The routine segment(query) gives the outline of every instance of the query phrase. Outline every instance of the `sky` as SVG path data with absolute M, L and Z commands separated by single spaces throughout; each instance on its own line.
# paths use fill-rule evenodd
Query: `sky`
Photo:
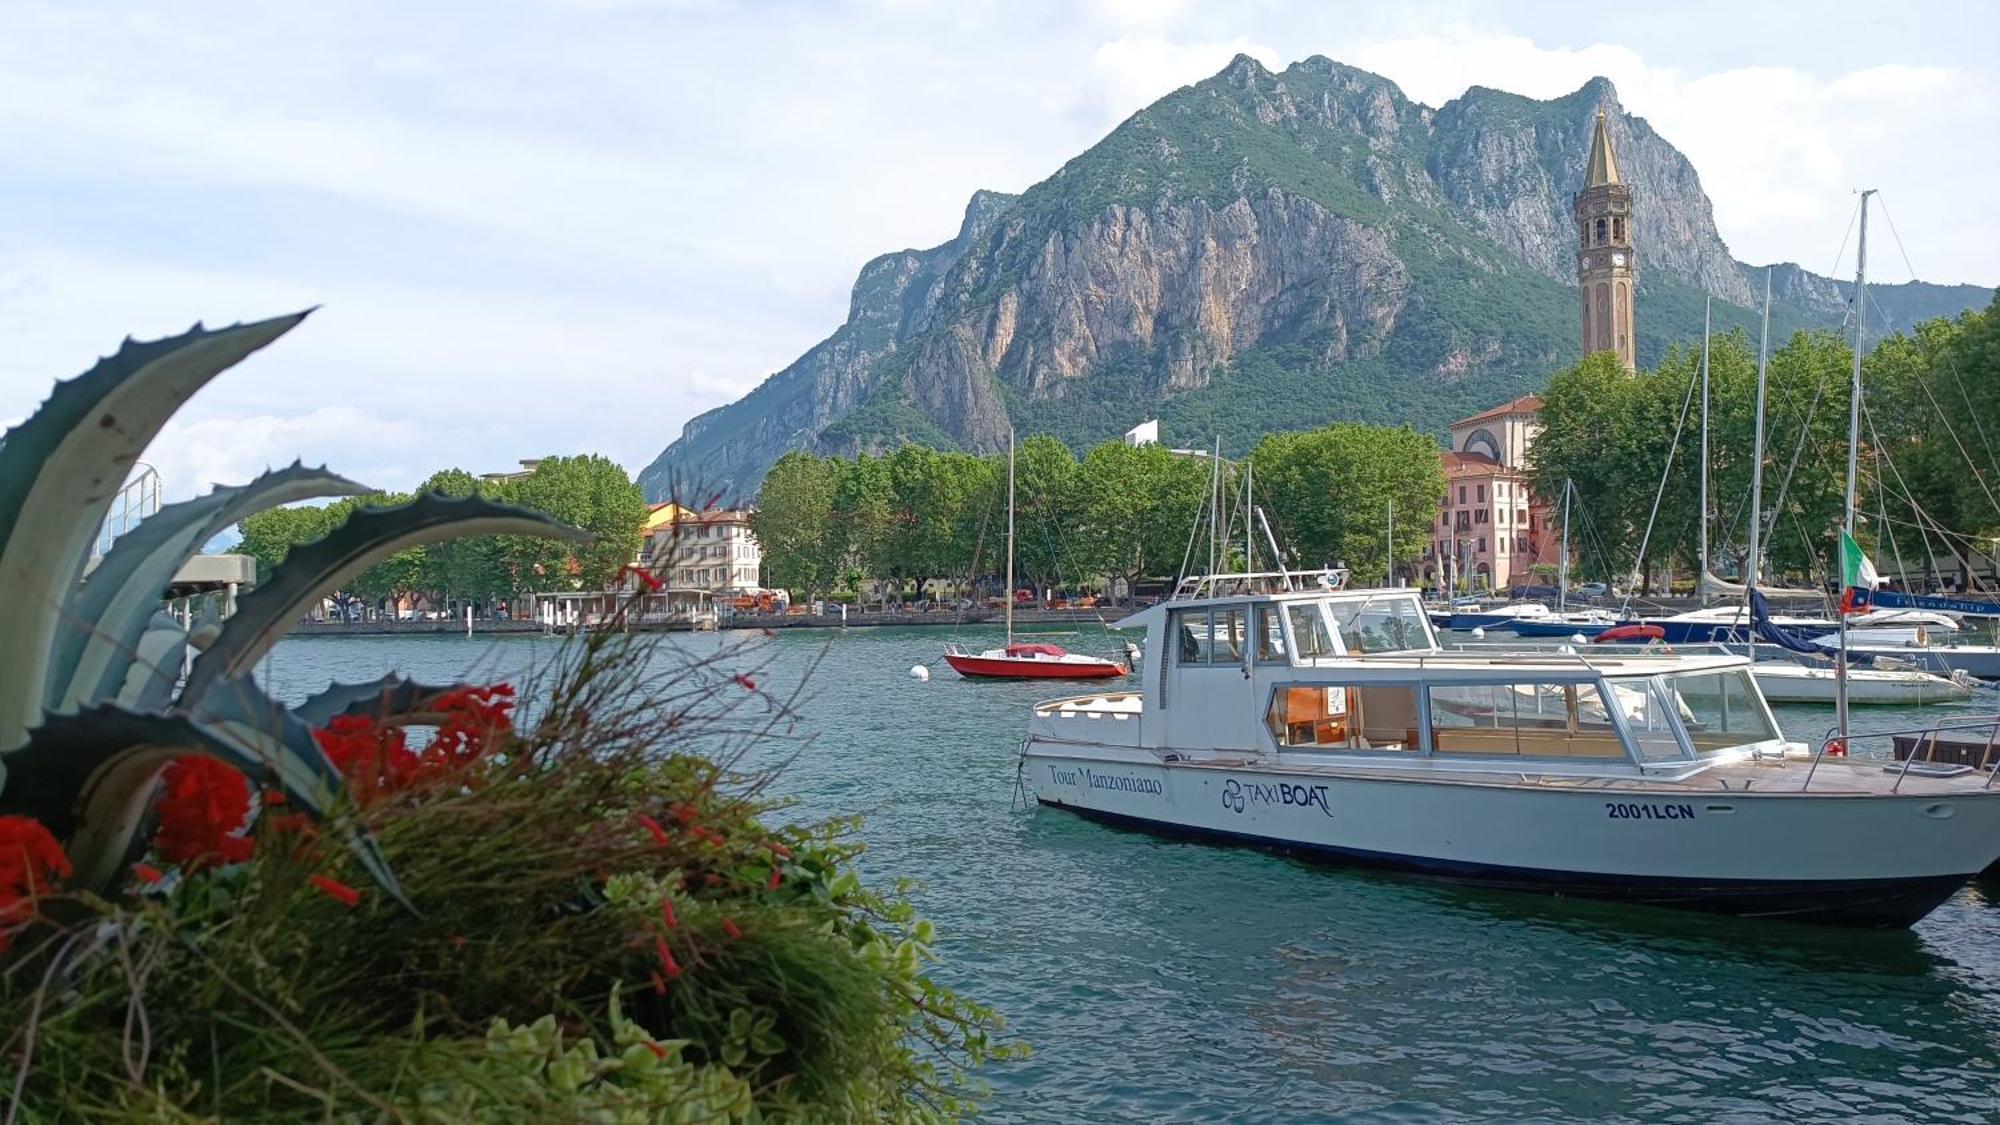
M 1274 69 L 1316 53 L 1384 74 L 1433 107 L 1477 84 L 1553 98 L 1599 75 L 1695 163 L 1736 257 L 1850 274 L 1854 189 L 1879 187 L 1896 238 L 1872 240 L 1871 277 L 2000 283 L 2000 83 L 1989 60 L 2000 41 L 2000 6 L 1983 3 L 1563 3 L 961 0 L 727 4 L 690 0 L 487 0 L 417 4 L 352 0 L 320 5 L 0 0 L 0 423 L 11 425 L 128 334 L 144 338 L 319 306 L 304 325 L 197 395 L 147 452 L 171 501 L 301 458 L 382 488 L 407 488 L 444 466 L 487 473 L 542 454 L 604 453 L 637 473 L 699 412 L 735 399 L 839 325 L 856 271 L 877 253 L 949 239 L 974 189 L 1024 190 L 1148 103 L 1248 53 Z

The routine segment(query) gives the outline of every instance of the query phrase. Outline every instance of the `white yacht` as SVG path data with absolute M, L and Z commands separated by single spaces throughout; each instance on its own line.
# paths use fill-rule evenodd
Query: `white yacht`
M 1412 590 L 1293 590 L 1290 575 L 1217 576 L 1118 625 L 1147 630 L 1141 688 L 1061 698 L 1036 705 L 1022 750 L 1022 778 L 1040 803 L 1123 825 L 1499 886 L 1754 915 L 1880 926 L 1910 925 L 2000 856 L 2000 793 L 1978 769 L 1818 755 L 1783 739 L 1743 657 L 1723 652 L 1445 652 Z

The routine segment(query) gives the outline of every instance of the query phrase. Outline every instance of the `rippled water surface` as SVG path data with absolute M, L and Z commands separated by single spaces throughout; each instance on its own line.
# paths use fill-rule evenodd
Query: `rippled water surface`
M 801 708 L 814 735 L 779 784 L 811 814 L 864 814 L 868 875 L 919 879 L 918 906 L 939 925 L 946 979 L 1003 1010 L 1036 1051 L 1032 1060 L 988 1069 L 992 1121 L 1378 1121 L 1453 1118 L 1740 1121 L 1845 1118 L 1988 1121 L 2000 1120 L 2000 888 L 1965 890 L 1910 932 L 1857 932 L 1553 899 L 1304 865 L 1248 850 L 1175 842 L 1109 828 L 1016 802 L 1016 752 L 1031 702 L 1062 690 L 1031 684 L 965 683 L 941 667 L 928 684 L 908 677 L 911 664 L 934 661 L 947 637 L 934 630 L 857 630 L 841 633 L 794 631 L 758 642 L 766 685 L 794 686 L 817 659 Z M 296 638 L 280 644 L 264 672 L 286 698 L 395 669 L 425 678 L 513 678 L 556 655 L 550 639 Z M 1828 709 L 1784 708 L 1779 716 L 1794 737 L 1816 739 L 1831 721 Z M 715 650 L 716 637 L 680 637 L 657 657 Z M 1117 652 L 1113 639 L 1090 633 L 1061 640 L 1082 651 Z M 1864 712 L 1876 729 L 1921 721 L 1922 715 Z

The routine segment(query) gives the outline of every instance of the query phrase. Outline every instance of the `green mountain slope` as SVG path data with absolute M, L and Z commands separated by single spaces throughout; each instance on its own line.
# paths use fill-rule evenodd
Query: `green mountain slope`
M 1579 352 L 1570 195 L 1581 181 L 1593 117 L 1604 108 L 1635 203 L 1640 363 L 1656 363 L 1671 343 L 1699 338 L 1704 295 L 1714 296 L 1717 327 L 1751 326 L 1763 276 L 1729 256 L 1692 165 L 1642 119 L 1626 115 L 1603 78 L 1550 102 L 1478 88 L 1436 110 L 1410 101 L 1387 79 L 1317 57 L 1275 74 L 1241 56 L 1216 76 L 1153 103 L 1019 197 L 978 194 L 957 237 L 940 247 L 885 256 L 863 269 L 848 324 L 743 400 L 697 418 L 640 478 L 650 494 L 661 497 L 680 479 L 750 495 L 768 465 L 789 448 L 845 453 L 912 442 L 993 452 L 1011 428 L 1088 445 L 1157 415 L 1169 442 L 1242 448 L 1261 433 L 1351 419 L 1442 429 L 1450 420 L 1538 387 Z M 1777 268 L 1774 331 L 1839 323 L 1851 289 L 1788 265 Z M 1870 289 L 1871 332 L 1987 303 L 1991 290 L 1913 284 Z

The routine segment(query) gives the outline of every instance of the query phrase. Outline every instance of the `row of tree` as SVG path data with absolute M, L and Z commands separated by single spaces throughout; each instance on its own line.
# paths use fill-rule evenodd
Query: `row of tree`
M 521 479 L 483 481 L 458 468 L 436 472 L 415 491 L 455 497 L 480 496 L 545 513 L 595 535 L 593 544 L 572 544 L 537 538 L 506 536 L 463 539 L 402 550 L 361 573 L 340 593 L 370 602 L 414 600 L 439 609 L 449 604 L 489 605 L 531 593 L 607 589 L 637 553 L 648 509 L 641 491 L 617 464 L 600 455 L 546 458 Z M 244 519 L 237 551 L 257 558 L 261 577 L 298 545 L 319 539 L 341 524 L 358 507 L 401 505 L 413 497 L 407 493 L 372 493 L 324 505 L 274 509 Z
M 2000 304 L 1883 339 L 1864 359 L 1859 487 L 1860 539 L 1883 560 L 1902 559 L 1914 576 L 1921 568 L 1955 574 L 1971 554 L 1988 555 L 2000 523 Z M 1573 543 L 1585 576 L 1619 580 L 1639 567 L 1643 540 L 1647 575 L 1664 566 L 1694 574 L 1699 553 L 1701 455 L 1700 348 L 1674 348 L 1657 370 L 1634 377 L 1601 354 L 1555 376 L 1544 396 L 1543 429 L 1532 450 L 1536 493 L 1558 498 L 1566 479 L 1576 488 Z M 1834 527 L 1843 519 L 1852 345 L 1836 333 L 1798 333 L 1771 354 L 1768 362 L 1764 509 L 1766 572 L 1814 582 L 1826 577 Z M 1741 570 L 1747 553 L 1755 430 L 1756 343 L 1738 331 L 1711 341 L 1708 422 L 1711 567 Z
M 1254 498 L 1294 568 L 1344 562 L 1361 575 L 1387 574 L 1386 514 L 1418 526 L 1435 521 L 1444 480 L 1434 441 L 1409 429 L 1338 423 L 1320 430 L 1270 435 L 1244 461 L 1225 466 L 1218 483 L 1210 459 L 1113 441 L 1092 448 L 1080 459 L 1054 437 L 1029 437 L 1016 455 L 1016 573 L 1021 586 L 1087 588 L 1107 577 L 1126 584 L 1178 575 L 1192 548 L 1201 554 L 1195 569 L 1206 567 L 1205 510 L 1212 493 L 1240 497 L 1242 472 L 1251 474 Z M 810 598 L 877 580 L 899 587 L 936 578 L 966 585 L 1001 574 L 1005 564 L 1006 460 L 908 445 L 888 455 L 840 459 L 793 452 L 780 459 L 765 478 L 752 524 L 765 553 L 766 583 Z M 1421 535 L 1397 544 L 1398 560 L 1412 560 L 1422 548 Z M 1243 515 L 1236 511 L 1226 551 L 1242 543 Z M 1271 565 L 1259 528 L 1259 566 Z M 1229 565 L 1242 565 L 1240 550 L 1232 551 Z

